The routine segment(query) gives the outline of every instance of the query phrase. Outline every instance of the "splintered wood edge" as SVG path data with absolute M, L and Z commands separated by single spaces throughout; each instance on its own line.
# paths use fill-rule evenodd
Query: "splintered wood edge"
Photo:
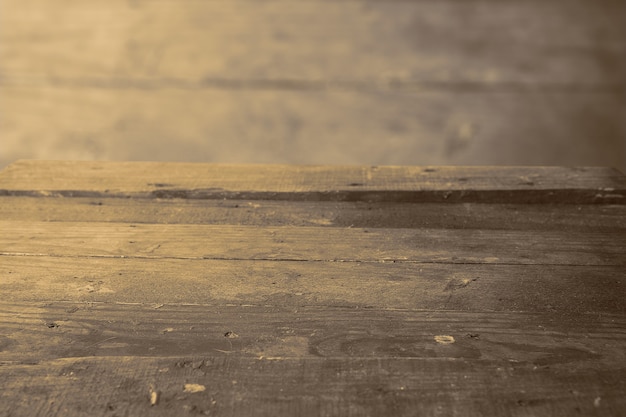
M 97 197 L 181 199 L 236 199 L 318 201 L 453 202 L 561 203 L 584 204 L 589 203 L 626 204 L 626 177 L 615 169 L 599 167 L 498 167 L 336 166 L 254 165 L 238 165 L 191 163 L 73 161 L 34 161 L 22 160 L 12 164 L 0 173 L 0 195 L 46 197 Z

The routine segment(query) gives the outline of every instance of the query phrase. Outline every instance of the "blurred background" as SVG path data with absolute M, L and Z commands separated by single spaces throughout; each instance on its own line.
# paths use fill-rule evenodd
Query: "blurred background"
M 626 169 L 626 0 L 63 0 L 0 0 L 0 169 L 16 159 L 143 160 L 236 163 L 447 165 L 600 165 Z

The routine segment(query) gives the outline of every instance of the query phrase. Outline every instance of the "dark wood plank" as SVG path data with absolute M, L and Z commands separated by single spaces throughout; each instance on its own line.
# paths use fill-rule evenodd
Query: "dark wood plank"
M 157 416 L 186 415 L 230 415 L 369 416 L 461 415 L 475 417 L 488 415 L 509 416 L 535 416 L 576 415 L 621 417 L 624 407 L 624 370 L 618 369 L 559 371 L 506 361 L 482 362 L 431 358 L 425 359 L 326 358 L 270 360 L 242 357 L 218 357 L 197 356 L 185 358 L 154 358 L 130 357 L 65 359 L 32 365 L 0 365 L 0 412 L 16 417 L 144 415 Z M 157 393 L 157 403 L 151 406 L 152 391 Z
M 556 316 L 595 312 L 620 314 L 624 312 L 624 289 L 626 278 L 623 267 L 582 267 L 578 266 L 430 264 L 337 262 L 247 261 L 229 261 L 174 259 L 153 259 L 2 256 L 0 266 L 0 292 L 6 301 L 54 301 L 143 303 L 156 305 L 173 303 L 216 304 L 224 303 L 298 307 L 307 305 L 442 310 L 550 312 Z
M 158 309 L 143 306 L 58 303 L 43 305 L 1 303 L 0 318 L 3 333 L 0 366 L 0 413 L 16 416 L 89 415 L 169 415 L 186 411 L 222 415 L 416 415 L 462 414 L 471 416 L 488 415 L 619 415 L 624 408 L 624 316 L 578 316 L 572 321 L 555 320 L 552 315 L 512 313 L 469 313 L 300 308 L 296 311 L 257 307 L 166 306 Z
M 142 224 L 200 224 L 262 226 L 295 226 L 378 228 L 423 228 L 542 231 L 626 233 L 626 205 L 593 205 L 465 204 L 358 202 L 326 202 L 251 200 L 140 199 L 112 198 L 40 198 L 8 196 L 0 196 L 0 218 L 6 221 L 103 222 Z
M 583 203 L 626 203 L 626 177 L 617 170 L 605 168 L 516 167 L 401 167 L 258 165 L 242 165 L 167 163 L 18 161 L 0 172 L 0 194 L 22 196 L 52 196 L 101 198 L 108 197 L 176 198 L 189 199 L 242 199 L 359 201 L 464 202 L 492 202 L 507 203 L 528 202 Z
M 259 306 L 209 305 L 152 305 L 109 303 L 75 303 L 66 301 L 41 303 L 2 303 L 0 321 L 3 331 L 3 347 L 0 358 L 3 363 L 28 363 L 61 358 L 95 356 L 160 356 L 226 355 L 262 358 L 359 357 L 453 358 L 525 362 L 538 366 L 567 367 L 580 360 L 580 367 L 618 366 L 626 357 L 621 347 L 626 340 L 626 317 L 622 314 L 580 314 L 569 316 L 556 316 L 550 313 L 498 312 L 465 312 L 367 308 Z M 449 345 L 448 349 L 436 350 Z

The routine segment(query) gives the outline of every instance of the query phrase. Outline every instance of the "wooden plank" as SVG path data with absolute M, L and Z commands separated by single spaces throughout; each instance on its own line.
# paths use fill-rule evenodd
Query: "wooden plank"
M 4 82 L 55 83 L 74 85 L 125 85 L 137 79 L 161 85 L 200 84 L 237 88 L 265 80 L 273 87 L 294 88 L 326 87 L 326 81 L 349 84 L 355 80 L 370 84 L 406 82 L 504 84 L 508 83 L 601 86 L 624 82 L 624 60 L 623 1 L 516 2 L 447 1 L 389 2 L 385 1 L 351 2 L 236 1 L 200 2 L 186 1 L 181 4 L 169 1 L 130 3 L 124 0 L 79 2 L 68 0 L 54 6 L 43 0 L 27 0 L 5 0 L 0 22 L 4 42 L 1 58 Z
M 400 262 L 464 264 L 585 265 L 608 266 L 626 265 L 626 235 L 617 233 L 520 231 L 502 230 L 483 230 L 348 228 L 292 227 L 287 226 L 271 227 L 220 225 L 169 225 L 61 222 L 0 221 L 0 255 L 136 258 L 158 259 L 163 258 L 189 259 L 274 260 L 338 262 Z
M 306 306 L 342 306 L 358 308 L 386 308 L 443 310 L 548 312 L 556 316 L 586 313 L 624 313 L 624 267 L 583 267 L 577 266 L 436 264 L 264 261 L 227 261 L 178 259 L 76 258 L 2 256 L 0 266 L 0 290 L 5 301 L 53 301 L 142 303 L 155 305 L 177 303 L 206 304 L 244 304 L 297 307 Z
M 0 218 L 6 221 L 61 222 L 65 221 L 82 222 L 105 222 L 143 224 L 199 224 L 265 226 L 295 226 L 378 228 L 409 228 L 507 230 L 621 233 L 626 231 L 626 205 L 593 205 L 465 204 L 354 202 L 243 200 L 145 199 L 107 198 L 43 198 L 0 196 Z
M 0 355 L 0 413 L 16 416 L 107 415 L 113 413 L 139 415 L 169 415 L 182 412 L 208 412 L 219 415 L 375 415 L 456 414 L 471 415 L 561 415 L 579 412 L 589 415 L 619 415 L 624 408 L 624 316 L 576 316 L 568 320 L 555 320 L 551 314 L 431 312 L 301 308 L 296 311 L 250 307 L 168 306 L 158 309 L 142 306 L 57 303 L 42 305 L 1 303 L 0 312 L 4 348 Z M 157 400 L 151 404 L 151 392 L 157 392 Z
M 304 193 L 309 192 L 328 192 L 350 190 L 357 186 L 362 191 L 479 190 L 524 190 L 532 186 L 545 190 L 566 189 L 594 189 L 599 192 L 603 188 L 626 185 L 626 177 L 614 169 L 599 167 L 507 167 L 456 166 L 432 167 L 408 166 L 340 166 L 250 165 L 149 162 L 52 161 L 24 160 L 15 163 L 3 170 L 0 185 L 7 190 L 57 191 L 72 190 L 91 192 L 95 194 L 119 192 L 135 193 L 161 191 L 166 198 L 168 189 L 184 191 L 218 189 L 222 191 L 243 192 L 251 191 Z
M 204 200 L 144 194 L 146 190 L 116 194 L 135 198 L 105 198 L 105 191 L 75 197 L 63 189 L 46 196 L 34 185 L 30 197 L 4 196 L 0 201 L 11 216 L 0 221 L 0 391 L 0 415 L 165 415 L 192 413 L 239 415 L 414 415 L 416 411 L 429 415 L 620 415 L 626 407 L 623 345 L 626 338 L 623 206 L 428 204 L 246 200 Z M 291 196 L 306 192 L 311 177 L 316 188 L 328 183 L 323 167 L 306 167 L 301 183 L 280 183 L 280 171 L 249 181 L 262 190 L 263 182 L 297 188 Z M 396 208 L 402 215 L 394 227 L 383 227 L 370 215 L 361 219 L 369 228 L 336 227 L 370 208 Z M 204 178 L 197 165 L 156 165 L 151 167 L 176 169 L 189 189 Z M 241 204 L 253 211 L 249 225 L 235 225 L 225 210 Z M 130 207 L 127 219 L 149 212 L 142 224 L 113 222 L 100 216 L 120 216 L 125 207 Z M 110 164 L 108 174 L 84 179 L 86 184 L 134 174 L 126 168 L 116 173 Z M 263 219 L 275 211 L 298 226 L 263 225 Z M 148 224 L 162 213 L 178 214 L 180 224 Z M 340 167 L 343 176 L 367 176 L 368 167 Z M 25 184 L 46 176 L 21 164 Z M 371 183 L 377 188 L 393 182 L 396 168 Z M 438 210 L 456 220 L 428 226 Z M 612 175 L 609 170 L 591 169 L 574 180 L 585 183 L 587 173 Z M 58 216 L 58 222 L 35 221 L 31 216 Z M 561 213 L 566 214 L 549 227 L 539 227 Z M 229 183 L 214 170 L 208 179 Z M 296 223 L 310 212 L 313 224 Z M 118 183 L 132 190 L 133 182 L 120 179 Z M 18 221 L 20 204 L 29 211 Z M 210 213 L 222 213 L 218 220 L 208 220 Z M 62 174 L 48 181 L 66 181 Z M 136 183 L 145 188 L 141 172 Z M 428 214 L 414 224 L 410 218 Z M 84 212 L 79 222 L 71 214 Z M 77 191 L 92 192 L 88 186 Z
M 118 197 L 205 199 L 247 199 L 361 201 L 460 202 L 493 202 L 626 203 L 626 177 L 617 170 L 606 168 L 516 167 L 401 167 L 258 165 L 238 165 L 148 162 L 89 162 L 19 161 L 6 168 L 0 175 L 0 194 L 23 196 L 51 196 L 104 198 L 109 196 Z
M 551 416 L 558 415 L 621 416 L 625 405 L 623 394 L 623 370 L 593 370 L 581 369 L 557 373 L 541 367 L 535 370 L 531 367 L 506 361 L 486 363 L 438 359 L 376 358 L 265 360 L 253 358 L 200 356 L 185 358 L 88 358 L 57 360 L 33 365 L 9 365 L 0 367 L 0 412 L 17 417 L 73 415 L 78 416 L 141 415 L 166 416 L 194 413 L 209 415 L 233 415 L 366 416 L 463 415 L 473 417 L 488 415 L 511 416 Z M 185 392 L 186 384 L 202 385 L 206 391 L 192 393 L 193 385 Z M 150 406 L 151 388 L 159 394 L 157 404 Z
M 524 362 L 532 365 L 567 369 L 580 360 L 580 368 L 616 367 L 626 359 L 626 354 L 621 347 L 626 340 L 626 317 L 622 314 L 579 314 L 564 316 L 546 313 L 498 312 L 467 312 L 384 309 L 363 309 L 301 306 L 296 309 L 285 306 L 169 305 L 162 306 L 98 303 L 51 302 L 44 303 L 3 303 L 1 304 L 0 323 L 3 333 L 3 349 L 0 355 L 1 363 L 32 363 L 62 358 L 95 356 L 186 357 L 198 355 L 219 356 L 241 356 L 278 359 L 324 357 L 330 358 L 369 357 L 441 358 L 471 360 Z M 442 345 L 451 347 L 438 350 Z

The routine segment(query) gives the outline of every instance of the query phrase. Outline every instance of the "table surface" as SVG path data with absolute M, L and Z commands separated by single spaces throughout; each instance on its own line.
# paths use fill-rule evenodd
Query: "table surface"
M 626 176 L 607 168 L 513 167 L 367 167 L 17 161 L 0 173 L 0 416 L 268 415 L 340 416 L 485 416 L 617 416 L 626 414 Z

